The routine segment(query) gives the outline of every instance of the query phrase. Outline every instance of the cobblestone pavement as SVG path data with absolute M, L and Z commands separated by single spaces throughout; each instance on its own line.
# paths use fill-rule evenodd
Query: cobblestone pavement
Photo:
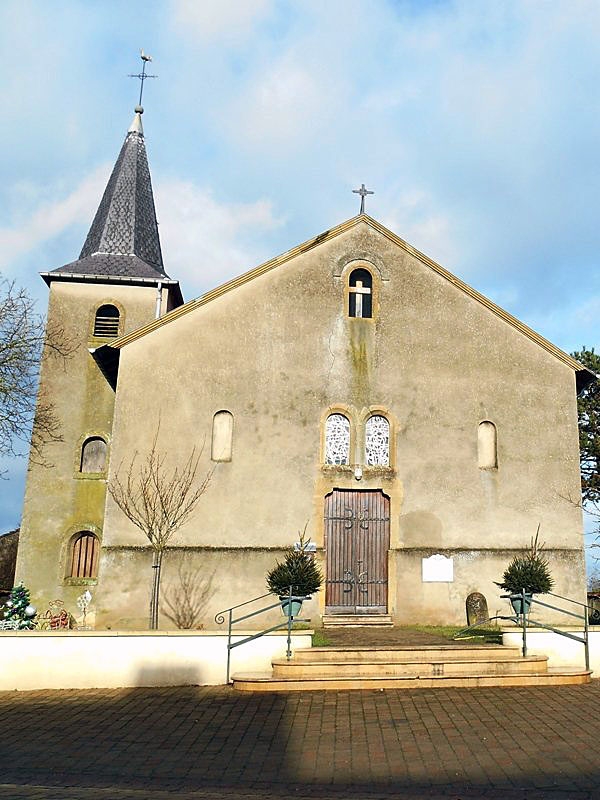
M 405 690 L 245 694 L 223 687 L 192 687 L 120 690 L 0 692 L 0 798 L 35 800 L 243 800 L 378 798 L 430 798 L 517 800 L 588 800 L 600 797 L 600 681 L 585 686 L 530 688 Z

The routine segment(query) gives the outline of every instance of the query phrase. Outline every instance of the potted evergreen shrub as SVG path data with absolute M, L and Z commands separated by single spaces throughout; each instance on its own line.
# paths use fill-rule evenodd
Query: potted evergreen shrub
M 546 593 L 552 590 L 554 583 L 546 557 L 542 555 L 543 545 L 538 544 L 539 527 L 534 539 L 531 540 L 529 551 L 522 555 L 515 556 L 504 572 L 502 582 L 496 585 L 510 593 L 510 601 L 517 616 L 523 613 L 527 614 L 530 608 L 532 595 Z M 523 590 L 525 594 L 525 601 L 523 604 Z
M 323 581 L 323 576 L 312 555 L 306 549 L 311 539 L 305 540 L 304 532 L 300 537 L 298 549 L 292 548 L 287 549 L 282 562 L 277 562 L 275 567 L 267 573 L 266 583 L 269 591 L 277 595 L 281 602 L 283 613 L 287 616 L 296 617 L 299 613 L 304 599 L 309 599 L 314 592 L 318 591 Z M 290 586 L 292 598 L 290 606 Z

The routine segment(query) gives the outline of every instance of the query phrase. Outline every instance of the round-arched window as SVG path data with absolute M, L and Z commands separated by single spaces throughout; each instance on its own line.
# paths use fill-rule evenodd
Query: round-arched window
M 371 318 L 373 306 L 372 300 L 373 278 L 370 272 L 364 268 L 359 268 L 354 270 L 350 273 L 348 289 L 349 295 L 349 308 L 348 313 L 350 317 L 361 318 Z
M 99 553 L 100 546 L 98 537 L 93 533 L 89 531 L 81 531 L 75 535 L 72 542 L 71 553 L 71 563 L 69 576 L 75 578 L 96 578 L 97 576 Z
M 383 415 L 373 415 L 367 420 L 365 428 L 365 464 L 376 466 L 374 465 L 389 466 L 390 437 L 390 430 L 389 421 Z
M 101 306 L 97 309 L 95 317 L 93 335 L 106 338 L 114 338 L 118 336 L 119 330 L 120 312 L 116 306 L 110 304 L 106 304 Z
M 348 418 L 339 413 L 334 413 L 327 417 L 325 428 L 325 464 L 342 465 L 349 464 L 350 444 L 350 424 Z
M 100 437 L 89 437 L 83 444 L 81 453 L 80 468 L 80 472 L 85 473 L 100 473 L 104 471 L 106 463 L 107 446 L 105 440 Z

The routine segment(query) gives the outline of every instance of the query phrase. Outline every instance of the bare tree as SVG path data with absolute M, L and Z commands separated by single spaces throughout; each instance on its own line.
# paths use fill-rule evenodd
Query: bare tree
M 44 446 L 49 442 L 61 441 L 60 424 L 54 405 L 43 391 L 37 396 L 40 363 L 47 358 L 58 358 L 64 360 L 75 351 L 76 346 L 59 323 L 45 325 L 43 317 L 35 312 L 35 303 L 26 290 L 0 277 L 0 455 L 18 456 L 23 454 L 24 447 L 31 439 L 31 459 L 33 463 L 49 466 L 43 454 Z
M 212 586 L 215 572 L 204 578 L 199 568 L 193 569 L 185 567 L 181 562 L 178 569 L 178 582 L 169 586 L 167 590 L 161 593 L 161 602 L 168 610 L 163 610 L 163 614 L 180 629 L 193 629 L 197 627 L 200 619 L 212 594 Z
M 167 454 L 158 450 L 157 444 L 160 426 L 159 424 L 148 454 L 142 459 L 136 451 L 123 477 L 121 477 L 122 463 L 114 478 L 107 484 L 110 494 L 125 516 L 146 535 L 153 551 L 153 576 L 150 606 L 149 627 L 153 630 L 158 630 L 160 581 L 162 561 L 165 549 L 174 534 L 192 514 L 209 484 L 214 470 L 209 471 L 200 483 L 196 481 L 201 453 L 193 448 L 189 457 L 181 468 L 177 466 L 171 470 L 166 466 Z

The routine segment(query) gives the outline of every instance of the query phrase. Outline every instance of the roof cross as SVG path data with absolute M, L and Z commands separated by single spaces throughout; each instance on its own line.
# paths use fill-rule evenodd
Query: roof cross
M 366 184 L 362 183 L 360 189 L 352 190 L 353 193 L 358 193 L 361 197 L 360 214 L 365 214 L 365 197 L 370 194 L 374 194 L 374 192 L 366 189 L 365 185 Z
M 143 113 L 142 102 L 143 91 L 144 85 L 144 81 L 149 78 L 155 78 L 159 76 L 146 74 L 146 63 L 152 61 L 152 56 L 145 54 L 143 49 L 140 50 L 140 57 L 143 63 L 143 68 L 141 73 L 128 75 L 129 77 L 138 78 L 140 81 L 140 92 L 138 105 L 135 109 L 136 113 Z

